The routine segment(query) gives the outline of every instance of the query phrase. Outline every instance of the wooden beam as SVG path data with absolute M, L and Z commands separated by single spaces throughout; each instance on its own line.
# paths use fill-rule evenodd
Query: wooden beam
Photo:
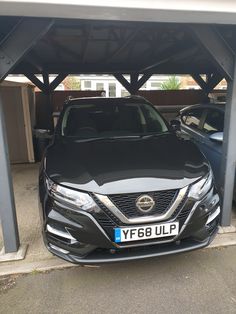
M 224 78 L 222 74 L 218 73 L 214 73 L 209 80 L 207 86 L 207 91 L 208 93 L 212 91 L 221 81 Z
M 59 74 L 58 74 L 56 78 L 50 83 L 49 87 L 50 91 L 56 90 L 55 89 L 68 75 L 69 74 L 61 73 Z
M 44 83 L 39 80 L 34 74 L 30 73 L 24 73 L 25 76 L 35 85 L 45 94 L 50 94 L 68 75 L 69 74 L 63 73 L 58 74 L 56 78 L 50 83 L 49 80 L 49 74 L 44 72 L 42 75 L 43 77 Z
M 178 47 L 178 50 L 173 47 L 174 48 L 170 49 L 165 53 L 163 53 L 163 57 L 160 59 L 159 60 L 157 56 L 156 59 L 152 64 L 150 64 L 142 69 L 141 68 L 139 72 L 143 73 L 148 72 L 154 73 L 154 71 L 158 71 L 158 68 L 170 62 L 171 61 L 172 62 L 178 60 L 184 59 L 192 55 L 197 52 L 198 48 L 199 47 L 193 46 L 187 49 L 185 48 L 187 47 L 180 46 L 182 47 Z
M 197 42 L 201 44 L 201 45 L 205 50 L 208 54 L 223 76 L 230 80 L 233 80 L 234 66 L 235 54 L 218 31 L 214 28 L 208 25 L 193 25 L 189 27 L 193 36 Z
M 139 80 L 137 83 L 137 90 L 139 90 L 148 80 L 153 74 L 151 73 L 145 73 Z
M 92 34 L 93 28 L 92 24 L 90 24 L 88 29 L 86 33 L 87 33 L 87 36 L 86 36 L 84 44 L 83 49 L 81 56 L 81 62 L 84 63 L 86 59 L 88 47 L 90 39 Z
M 52 19 L 44 19 L 23 18 L 19 22 L 0 44 L 0 81 L 2 81 L 13 69 L 19 62 L 31 49 L 49 30 L 52 26 L 54 22 Z
M 115 73 L 113 74 L 116 79 L 121 83 L 123 87 L 125 87 L 128 92 L 133 95 L 137 93 L 137 92 L 142 86 L 142 85 L 153 75 L 149 73 L 147 74 L 143 74 L 141 78 L 139 79 L 138 80 L 140 73 L 135 72 L 130 74 L 130 82 L 127 81 L 125 77 L 121 74 L 120 73 L 116 74 Z
M 44 84 L 32 73 L 28 73 L 27 72 L 23 73 L 30 81 L 42 91 L 45 93 L 47 93 L 47 91 Z
M 127 90 L 131 95 L 132 93 L 131 85 L 130 84 L 122 74 L 118 73 L 114 74 L 113 74 L 115 78 L 119 81 L 122 86 L 125 87 L 126 91 Z
M 138 85 L 139 73 L 137 72 L 133 72 L 135 73 L 131 73 L 130 76 L 130 84 L 131 94 L 133 94 L 133 95 L 137 93 L 138 89 L 137 83 Z
M 201 88 L 201 89 L 205 91 L 207 88 L 207 84 L 203 79 L 200 74 L 191 74 L 191 75 L 194 80 Z
M 61 63 L 56 61 L 44 63 L 44 69 L 47 73 L 51 74 L 60 73 L 77 74 L 81 73 L 86 74 L 111 74 L 116 73 L 129 74 L 133 72 L 137 71 L 137 64 L 141 64 L 133 60 L 133 62 L 117 63 L 111 63 L 107 64 L 101 63 L 89 63 L 73 62 Z M 204 74 L 210 72 L 212 73 L 216 71 L 216 67 L 211 63 L 205 64 L 197 64 L 197 65 L 192 62 L 189 62 L 184 65 L 173 62 L 172 60 L 168 63 L 161 64 L 155 68 L 155 67 L 149 71 L 148 71 L 144 73 L 158 74 Z M 21 62 L 11 73 L 16 74 L 24 74 L 25 72 L 29 73 L 42 74 L 37 69 L 32 67 L 32 65 L 25 62 Z M 143 74 L 144 72 L 138 70 L 138 72 Z
M 200 75 L 201 74 L 193 74 L 191 75 L 193 78 L 202 89 L 207 95 L 216 87 L 223 78 L 223 76 L 219 73 L 215 72 L 210 76 L 208 76 L 208 78 L 207 82 L 204 81 Z
M 50 93 L 49 84 L 49 74 L 45 72 L 42 73 L 44 87 L 44 91 L 48 94 Z

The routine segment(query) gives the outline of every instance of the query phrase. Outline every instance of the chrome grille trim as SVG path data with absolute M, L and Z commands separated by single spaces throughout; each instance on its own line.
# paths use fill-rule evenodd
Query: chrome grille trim
M 101 202 L 110 210 L 112 214 L 116 216 L 120 221 L 126 224 L 139 224 L 146 223 L 157 222 L 169 219 L 178 207 L 181 202 L 185 196 L 188 189 L 188 186 L 185 187 L 181 189 L 180 189 L 178 194 L 174 202 L 171 206 L 168 211 L 163 214 L 159 214 L 148 216 L 139 217 L 131 218 L 127 218 L 115 205 L 109 198 L 108 196 L 95 193 L 94 194 L 99 200 Z

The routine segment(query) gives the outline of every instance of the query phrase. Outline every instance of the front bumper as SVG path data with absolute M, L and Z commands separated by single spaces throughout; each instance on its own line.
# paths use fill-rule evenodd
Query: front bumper
M 108 214 L 101 204 L 94 213 L 90 213 L 82 211 L 75 211 L 66 204 L 63 204 L 53 199 L 41 185 L 40 196 L 40 202 L 42 206 L 43 235 L 45 244 L 50 252 L 72 263 L 91 264 L 134 260 L 184 252 L 205 247 L 211 242 L 218 230 L 219 215 L 214 216 L 220 205 L 218 195 L 214 188 L 201 200 L 197 202 L 190 198 L 186 197 L 178 210 L 167 222 L 178 220 L 180 225 L 180 231 L 177 236 L 170 238 L 163 238 L 159 239 L 138 241 L 122 244 L 118 244 L 113 241 L 114 228 L 118 226 L 123 227 L 127 226 L 112 215 Z M 212 216 L 214 219 L 207 223 Z
M 117 262 L 138 260 L 179 253 L 182 253 L 198 249 L 203 248 L 209 245 L 214 238 L 217 231 L 216 229 L 213 234 L 201 242 L 195 241 L 190 239 L 184 240 L 179 243 L 177 242 L 166 244 L 139 247 L 120 250 L 115 252 L 111 252 L 110 250 L 101 250 L 95 251 L 86 256 L 81 257 L 70 252 L 66 254 L 57 250 L 59 248 L 50 246 L 50 244 L 46 244 L 49 251 L 53 254 L 73 263 L 84 264 L 88 265 L 97 264 L 111 263 Z

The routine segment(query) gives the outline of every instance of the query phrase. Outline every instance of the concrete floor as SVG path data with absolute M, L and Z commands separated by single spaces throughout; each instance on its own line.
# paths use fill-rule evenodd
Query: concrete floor
M 19 226 L 19 231 L 21 242 L 28 245 L 27 258 L 28 262 L 36 260 L 44 260 L 53 256 L 45 249 L 42 239 L 39 214 L 38 207 L 37 184 L 38 186 L 38 174 L 39 164 L 21 164 L 19 165 L 13 165 L 12 170 L 14 189 L 18 224 Z M 2 237 L 2 233 L 0 231 L 0 249 L 2 246 L 3 241 Z
M 18 224 L 19 222 L 19 230 L 21 242 L 28 245 L 28 249 L 25 261 L 10 262 L 8 270 L 8 273 L 12 273 L 11 268 L 17 267 L 24 263 L 28 263 L 29 264 L 35 262 L 39 263 L 44 260 L 46 266 L 48 261 L 55 263 L 51 265 L 59 264 L 64 267 L 67 262 L 63 262 L 64 264 L 60 264 L 61 261 L 57 258 L 52 256 L 45 248 L 42 240 L 39 214 L 38 207 L 37 185 L 38 181 L 38 172 L 39 164 L 22 164 L 12 166 L 12 170 L 16 205 Z M 3 244 L 2 234 L 0 229 L 0 249 L 2 248 Z M 234 211 L 234 217 L 233 222 L 236 226 L 236 211 Z M 6 264 L 7 263 L 1 263 L 1 265 Z M 33 266 L 31 267 L 38 268 Z
M 168 256 L 145 261 L 105 265 L 97 268 L 79 267 L 41 274 L 37 273 L 16 277 L 0 278 L 0 313 L 15 313 L 19 314 L 24 313 L 86 313 L 107 314 L 114 313 L 118 314 L 129 313 L 147 313 L 170 314 L 174 313 L 203 314 L 236 314 L 236 247 L 227 248 L 202 250 L 180 255 Z

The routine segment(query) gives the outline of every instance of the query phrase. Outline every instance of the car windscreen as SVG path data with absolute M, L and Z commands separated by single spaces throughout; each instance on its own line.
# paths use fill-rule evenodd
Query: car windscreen
M 86 138 L 131 136 L 136 135 L 158 134 L 168 132 L 168 128 L 165 122 L 158 112 L 150 105 L 145 103 L 128 103 L 116 104 L 110 103 L 100 104 L 93 103 L 89 104 L 75 104 L 68 107 L 65 111 L 62 119 L 61 130 L 61 135 L 67 137 Z

